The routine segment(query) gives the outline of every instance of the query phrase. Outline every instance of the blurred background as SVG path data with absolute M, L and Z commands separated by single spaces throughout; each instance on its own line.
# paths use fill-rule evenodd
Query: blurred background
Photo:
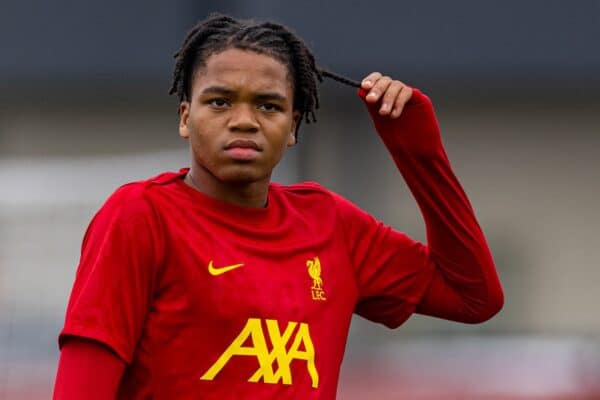
M 365 1 L 141 1 L 2 1 L 0 35 L 0 399 L 50 399 L 58 356 L 57 339 L 77 265 L 81 240 L 89 220 L 111 192 L 121 184 L 188 165 L 187 143 L 178 138 L 177 101 L 167 95 L 173 66 L 172 57 L 190 26 L 213 10 L 244 18 L 271 19 L 290 26 L 307 41 L 320 65 L 357 79 L 376 69 L 424 90 L 433 99 L 449 158 L 472 203 L 491 246 L 505 290 L 506 304 L 500 315 L 483 325 L 470 326 L 415 315 L 397 331 L 354 318 L 339 384 L 339 399 L 600 399 L 600 232 L 600 50 L 600 1 Z M 377 217 L 424 242 L 424 226 L 418 208 L 374 131 L 353 89 L 327 81 L 322 86 L 322 106 L 316 124 L 302 126 L 299 145 L 289 152 L 276 174 L 277 182 L 316 181 L 346 196 Z

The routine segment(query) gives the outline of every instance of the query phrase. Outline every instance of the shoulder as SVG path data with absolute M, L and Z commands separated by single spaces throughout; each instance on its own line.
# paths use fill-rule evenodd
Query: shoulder
M 316 182 L 306 181 L 287 185 L 277 184 L 279 183 L 273 183 L 274 186 L 283 191 L 290 194 L 295 194 L 293 193 L 308 195 L 312 194 L 314 195 L 325 194 L 329 192 L 329 190 Z
M 148 211 L 150 207 L 147 194 L 149 187 L 145 181 L 137 181 L 124 184 L 116 189 L 107 199 L 99 211 L 103 212 L 107 212 L 130 216 L 142 214 Z
M 154 209 L 152 199 L 152 193 L 160 189 L 160 187 L 176 179 L 181 174 L 174 172 L 165 172 L 153 177 L 142 180 L 125 183 L 116 189 L 107 199 L 102 206 L 98 213 L 99 214 L 111 215 L 112 217 L 130 219 L 154 219 Z
M 324 201 L 333 205 L 335 193 L 315 182 L 303 182 L 287 185 L 273 184 L 274 188 L 282 194 L 288 201 L 298 201 L 304 203 L 311 203 L 322 202 Z
M 115 190 L 109 197 L 107 201 L 122 204 L 130 204 L 130 201 L 133 205 L 147 202 L 149 196 L 153 191 L 158 190 L 162 186 L 166 185 L 181 177 L 182 172 L 164 172 L 147 179 L 129 182 L 122 185 Z
M 330 211 L 333 209 L 339 214 L 344 214 L 356 212 L 361 212 L 360 208 L 340 194 L 325 187 L 315 182 L 303 182 L 290 185 L 277 185 L 278 189 L 282 192 L 288 201 L 301 204 L 303 209 L 326 209 Z
M 163 224 L 161 219 L 155 210 L 149 198 L 148 193 L 152 187 L 151 179 L 126 183 L 119 187 L 110 195 L 96 212 L 88 225 L 83 238 L 82 248 L 93 252 L 105 248 L 116 249 L 119 243 L 126 243 L 130 249 L 138 248 L 159 259 L 163 250 L 162 246 Z M 112 239 L 107 241 L 107 237 Z

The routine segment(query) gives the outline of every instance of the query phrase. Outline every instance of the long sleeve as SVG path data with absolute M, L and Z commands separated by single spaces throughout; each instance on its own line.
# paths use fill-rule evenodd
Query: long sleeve
M 66 340 L 62 348 L 55 382 L 53 400 L 78 400 L 82 399 L 93 400 L 105 400 L 116 399 L 119 383 L 125 369 L 125 363 L 113 352 L 109 348 L 98 342 L 92 340 L 73 337 Z
M 502 289 L 488 245 L 467 197 L 453 171 L 443 146 L 431 100 L 417 89 L 413 89 L 413 95 L 398 119 L 378 115 L 379 104 L 366 104 L 377 131 L 387 148 L 418 204 L 426 223 L 427 245 L 424 250 L 427 254 L 428 261 L 434 265 L 431 283 L 416 308 L 416 312 L 450 320 L 468 323 L 482 322 L 492 317 L 501 309 L 504 301 Z M 366 92 L 359 89 L 359 96 L 364 100 Z

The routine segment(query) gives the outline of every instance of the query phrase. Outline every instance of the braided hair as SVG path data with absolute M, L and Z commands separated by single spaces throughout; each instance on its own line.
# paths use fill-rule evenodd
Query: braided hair
M 176 61 L 173 76 L 173 80 L 169 95 L 176 94 L 180 101 L 190 101 L 192 83 L 195 72 L 204 65 L 209 56 L 231 48 L 251 51 L 273 57 L 286 65 L 293 79 L 293 109 L 300 112 L 300 118 L 296 128 L 295 137 L 303 119 L 308 123 L 316 121 L 315 111 L 319 108 L 319 98 L 317 82 L 322 82 L 324 77 L 329 78 L 353 87 L 360 87 L 360 83 L 336 74 L 316 66 L 314 56 L 302 39 L 285 26 L 270 22 L 257 23 L 252 21 L 239 20 L 222 14 L 213 14 L 205 20 L 198 23 L 189 31 L 181 47 L 174 55 Z

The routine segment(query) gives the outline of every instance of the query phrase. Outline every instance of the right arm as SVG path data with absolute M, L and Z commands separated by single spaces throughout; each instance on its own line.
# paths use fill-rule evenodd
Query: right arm
M 157 272 L 161 265 L 164 252 L 161 227 L 152 207 L 146 198 L 144 185 L 139 183 L 123 186 L 111 196 L 92 220 L 83 240 L 81 257 L 66 313 L 65 324 L 59 336 L 59 346 L 61 352 L 55 384 L 54 399 L 115 399 L 118 392 L 125 366 L 133 361 L 133 356 L 139 338 L 144 328 L 144 323 L 157 282 Z
M 72 337 L 65 340 L 62 348 L 55 382 L 53 400 L 78 400 L 82 399 L 93 400 L 107 400 L 116 398 L 119 386 L 126 364 L 116 354 L 103 344 L 92 340 L 76 337 Z

